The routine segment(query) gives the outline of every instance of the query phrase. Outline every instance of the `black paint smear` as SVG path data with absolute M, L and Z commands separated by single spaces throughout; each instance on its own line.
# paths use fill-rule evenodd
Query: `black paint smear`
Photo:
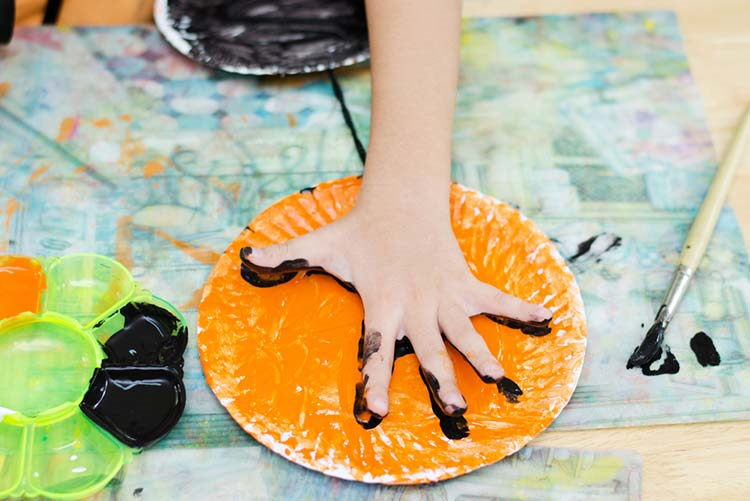
M 511 379 L 507 377 L 503 377 L 497 384 L 498 391 L 504 395 L 508 403 L 518 403 L 518 397 L 522 396 L 523 392 L 519 386 Z
M 659 323 L 654 323 L 649 330 L 641 344 L 636 348 L 626 364 L 626 368 L 630 369 L 634 367 L 640 367 L 651 363 L 660 356 L 664 335 L 667 325 L 663 322 Z
M 551 331 L 549 324 L 553 317 L 540 322 L 532 321 L 522 321 L 499 315 L 484 313 L 485 316 L 494 322 L 514 329 L 519 329 L 525 334 L 537 337 L 544 336 L 550 333 Z
M 269 274 L 256 272 L 244 263 L 242 263 L 240 269 L 241 277 L 248 283 L 253 286 L 261 288 L 267 288 L 283 284 L 292 280 L 298 274 L 297 272 L 281 273 L 277 273 Z
M 298 273 L 303 272 L 308 276 L 317 274 L 327 276 L 333 279 L 343 288 L 349 292 L 356 293 L 356 288 L 349 282 L 344 281 L 335 276 L 318 266 L 310 266 L 307 260 L 303 259 L 298 259 L 286 260 L 275 267 L 267 267 L 258 265 L 249 260 L 248 256 L 252 254 L 252 248 L 246 247 L 240 250 L 240 257 L 242 261 L 240 270 L 242 278 L 251 285 L 262 288 L 271 287 L 289 282 L 296 277 Z
M 107 356 L 106 365 L 171 365 L 182 366 L 182 357 L 187 344 L 187 327 L 181 323 L 177 317 L 169 311 L 156 305 L 147 303 L 129 303 L 120 309 L 118 313 L 124 317 L 124 325 L 122 329 L 111 336 L 103 346 L 104 351 Z
M 368 58 L 367 24 L 363 0 L 169 0 L 168 5 L 168 21 L 190 47 L 190 56 L 209 66 L 244 73 L 269 74 L 292 74 L 330 69 Z
M 430 391 L 433 398 L 443 414 L 453 417 L 463 415 L 466 411 L 466 407 L 458 407 L 449 412 L 446 407 L 446 404 L 442 400 L 439 394 L 440 384 L 438 379 L 429 371 L 420 367 L 420 373 L 427 386 Z
M 594 253 L 591 257 L 595 258 L 598 262 L 603 254 L 615 248 L 620 246 L 622 242 L 622 238 L 619 236 L 607 233 L 601 233 L 591 237 L 588 239 L 578 244 L 577 252 L 572 256 L 568 258 L 569 262 L 574 262 L 580 258 L 586 256 L 591 250 L 594 243 L 601 238 L 610 238 L 611 240 L 604 249 L 597 253 Z
M 362 365 L 363 367 L 367 364 L 369 360 L 374 354 L 378 352 L 381 346 L 382 338 L 382 333 L 375 331 L 365 335 L 365 339 L 362 360 Z
M 377 427 L 383 421 L 383 416 L 379 416 L 368 409 L 365 394 L 366 386 L 370 376 L 365 375 L 363 380 L 355 385 L 355 397 L 353 409 L 355 420 L 367 430 Z M 357 356 L 358 362 L 358 370 L 363 371 L 365 361 L 365 325 L 363 320 L 361 327 L 361 333 L 358 344 L 358 352 Z
M 680 371 L 680 366 L 678 361 L 667 345 L 663 347 L 659 347 L 654 357 L 641 366 L 642 373 L 647 376 L 652 376 L 666 374 L 676 374 Z M 665 359 L 657 369 L 652 369 L 650 366 L 661 358 L 663 351 L 666 355 Z
M 334 71 L 329 69 L 328 74 L 334 95 L 339 102 L 343 117 L 351 136 L 361 162 L 364 165 L 366 161 L 366 150 L 360 139 L 353 121 L 351 115 L 350 111 L 346 103 L 343 91 Z
M 140 367 L 104 367 L 95 370 L 88 390 L 79 406 L 82 411 L 93 421 L 102 428 L 130 447 L 145 447 L 160 439 L 172 429 L 179 419 L 184 409 L 186 397 L 185 388 L 181 378 L 181 372 L 175 368 L 165 367 Z
M 357 293 L 356 289 L 352 283 L 344 281 L 332 274 L 319 267 L 314 267 L 306 271 L 306 276 L 317 275 L 322 275 L 327 276 L 331 278 L 336 281 L 339 285 L 347 291 L 353 293 Z
M 468 437 L 470 432 L 467 420 L 461 415 L 449 415 L 445 414 L 442 407 L 435 398 L 436 390 L 434 395 L 432 386 L 436 384 L 439 389 L 439 384 L 432 374 L 424 370 L 420 367 L 419 373 L 421 378 L 427 389 L 431 405 L 433 412 L 438 419 L 440 427 L 446 437 L 454 440 L 458 440 Z M 431 382 L 430 378 L 435 380 Z
M 718 353 L 712 340 L 705 332 L 699 332 L 694 335 L 690 342 L 690 347 L 695 354 L 699 363 L 704 367 L 709 366 L 717 366 L 720 364 L 721 360 L 719 353 Z
M 395 344 L 394 353 L 394 365 L 396 360 L 404 356 L 415 353 L 414 349 L 408 337 L 404 336 L 403 338 L 397 340 Z M 393 366 L 392 371 L 393 373 Z
M 279 285 L 287 282 L 293 279 L 302 270 L 309 268 L 308 262 L 304 259 L 300 259 L 286 260 L 275 267 L 267 267 L 258 265 L 249 260 L 248 256 L 252 254 L 252 248 L 246 247 L 240 250 L 239 256 L 242 261 L 241 266 L 241 276 L 245 281 L 254 286 L 264 288 Z
M 366 374 L 363 381 L 356 384 L 355 391 L 355 397 L 353 411 L 356 421 L 367 430 L 377 427 L 382 421 L 383 417 L 379 416 L 368 409 L 365 394 L 365 389 L 369 378 Z
M 47 0 L 47 2 L 42 23 L 46 25 L 53 25 L 57 23 L 59 15 L 61 8 L 62 0 Z M 11 0 L 10 3 L 14 3 Z
M 363 368 L 363 360 L 364 346 L 365 328 L 364 321 L 362 321 L 361 326 L 361 332 L 358 343 L 357 359 L 358 361 L 358 370 L 361 372 Z

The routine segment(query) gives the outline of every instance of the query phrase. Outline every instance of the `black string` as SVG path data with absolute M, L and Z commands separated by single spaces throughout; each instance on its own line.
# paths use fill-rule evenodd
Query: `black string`
M 62 0 L 48 0 L 46 6 L 43 20 L 43 24 L 48 25 L 52 24 L 56 24 L 58 19 L 62 3 Z
M 339 101 L 344 120 L 349 129 L 357 151 L 363 165 L 365 164 L 366 156 L 366 151 L 359 138 L 349 110 L 345 102 L 343 92 L 334 71 L 329 69 L 328 72 L 329 77 L 335 97 Z

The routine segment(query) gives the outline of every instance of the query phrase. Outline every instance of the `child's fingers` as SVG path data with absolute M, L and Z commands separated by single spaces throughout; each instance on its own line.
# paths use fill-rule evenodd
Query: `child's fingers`
M 466 312 L 471 316 L 482 313 L 486 313 L 518 320 L 524 322 L 546 322 L 552 317 L 552 313 L 549 309 L 537 304 L 529 303 L 509 294 L 505 293 L 490 285 L 482 282 L 477 282 L 475 286 L 469 292 L 470 296 L 468 303 L 472 305 L 472 311 Z
M 318 230 L 301 236 L 282 243 L 260 248 L 254 247 L 243 247 L 240 252 L 240 257 L 245 265 L 255 273 L 264 274 L 282 274 L 311 269 L 326 272 L 333 275 L 350 286 L 351 281 L 345 259 L 340 253 L 340 246 L 337 246 L 331 232 Z
M 428 315 L 422 315 L 416 314 L 406 324 L 406 330 L 422 369 L 424 378 L 430 392 L 443 413 L 450 416 L 461 415 L 466 409 L 466 403 L 457 385 L 455 377 L 454 368 L 438 329 L 436 319 L 430 319 Z
M 395 329 L 384 330 L 384 323 L 374 318 L 365 328 L 362 351 L 362 374 L 364 386 L 364 395 L 367 410 L 380 417 L 386 416 L 389 411 L 389 387 L 394 359 Z
M 475 329 L 464 311 L 458 305 L 445 307 L 440 314 L 439 323 L 444 335 L 457 350 L 462 353 L 483 380 L 488 383 L 495 383 L 503 377 L 504 369 L 496 358 L 491 352 L 484 340 Z
M 240 257 L 246 264 L 262 269 L 267 272 L 284 272 L 300 270 L 322 265 L 323 257 L 327 249 L 323 248 L 319 239 L 313 234 L 308 234 L 282 243 L 261 248 L 253 247 L 244 247 L 240 253 Z

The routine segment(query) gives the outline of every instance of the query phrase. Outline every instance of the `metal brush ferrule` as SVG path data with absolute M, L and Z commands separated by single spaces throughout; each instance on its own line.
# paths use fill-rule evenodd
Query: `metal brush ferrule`
M 678 306 L 686 292 L 693 275 L 693 270 L 685 265 L 679 265 L 675 271 L 671 284 L 664 299 L 662 306 L 657 314 L 655 322 L 667 324 L 672 320 Z

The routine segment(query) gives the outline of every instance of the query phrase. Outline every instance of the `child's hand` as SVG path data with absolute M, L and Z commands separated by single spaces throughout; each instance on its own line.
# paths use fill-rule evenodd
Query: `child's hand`
M 523 321 L 540 322 L 550 319 L 552 313 L 546 308 L 524 302 L 474 278 L 466 263 L 450 227 L 447 189 L 427 189 L 423 186 L 368 184 L 366 177 L 354 209 L 336 222 L 282 244 L 260 249 L 243 250 L 243 260 L 278 273 L 301 267 L 321 267 L 341 280 L 352 284 L 362 298 L 365 312 L 365 328 L 362 375 L 367 409 L 377 417 L 384 417 L 389 411 L 388 391 L 394 359 L 395 340 L 407 335 L 414 348 L 433 396 L 446 415 L 459 415 L 465 411 L 466 403 L 457 386 L 453 366 L 440 333 L 465 356 L 486 383 L 498 382 L 504 371 L 468 318 L 481 313 L 490 313 Z
M 468 319 L 482 312 L 529 322 L 544 322 L 552 316 L 548 309 L 521 301 L 475 279 L 469 270 L 450 226 L 449 205 L 452 127 L 457 86 L 461 0 L 442 1 L 439 7 L 429 0 L 366 0 L 371 57 L 372 83 L 371 132 L 362 186 L 354 209 L 338 221 L 287 243 L 243 253 L 243 261 L 282 272 L 316 265 L 355 287 L 365 306 L 362 379 L 366 409 L 377 417 L 384 417 L 389 411 L 388 393 L 396 339 L 407 335 L 422 366 L 424 379 L 443 414 L 460 415 L 467 405 L 457 386 L 453 367 L 440 333 L 464 355 L 486 382 L 497 382 L 503 375 L 503 369 Z M 371 422 L 365 410 L 356 418 L 363 424 Z

